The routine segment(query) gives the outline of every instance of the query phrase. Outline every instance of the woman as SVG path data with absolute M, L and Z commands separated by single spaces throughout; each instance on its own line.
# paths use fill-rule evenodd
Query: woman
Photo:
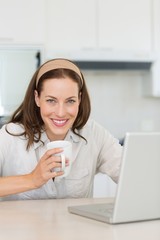
M 91 107 L 88 93 L 83 75 L 77 66 L 72 62 L 66 59 L 53 59 L 45 63 L 37 70 L 32 78 L 23 101 L 11 118 L 8 124 L 4 125 L 0 131 L 0 196 L 4 200 L 60 198 L 85 197 L 92 197 L 94 177 L 96 173 L 100 172 L 109 175 L 116 183 L 118 180 L 122 148 L 116 139 L 106 130 L 94 121 L 89 119 Z M 59 159 L 55 154 L 61 152 L 59 148 L 47 150 L 46 146 L 49 141 L 60 140 L 64 139 L 70 141 L 73 148 L 73 161 L 70 174 L 64 178 L 55 178 L 64 174 L 61 172 L 55 172 L 54 169 L 61 166 Z M 69 164 L 66 160 L 66 165 Z

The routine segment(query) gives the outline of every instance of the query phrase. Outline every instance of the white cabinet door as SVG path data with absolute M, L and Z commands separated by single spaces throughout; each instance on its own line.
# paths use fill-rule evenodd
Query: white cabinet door
M 0 0 L 0 42 L 25 43 L 43 43 L 45 42 L 47 50 L 74 50 L 95 49 L 95 48 L 111 50 L 131 50 L 150 51 L 152 47 L 152 13 L 152 4 L 153 0 L 69 0 L 13 0 L 15 1 L 7 0 Z
M 136 51 L 140 54 L 144 52 L 148 52 L 152 51 L 153 36 L 152 32 L 153 16 L 153 0 L 76 0 L 61 0 L 57 1 L 53 0 L 46 0 L 46 45 L 48 50 L 57 50 L 61 51 L 66 50 L 102 49 L 120 51 Z
M 46 33 L 47 31 L 46 40 L 46 46 L 48 50 L 52 49 L 61 50 L 59 51 L 66 50 L 75 50 L 86 49 L 95 47 L 96 36 L 95 27 L 96 23 L 95 14 L 96 7 L 95 0 L 57 0 L 59 1 L 53 0 L 46 0 Z
M 147 52 L 152 50 L 152 7 L 152 0 L 98 0 L 99 4 L 98 3 L 99 13 L 99 47 L 110 50 L 120 50 L 129 51 L 127 50 Z
M 0 44 L 1 42 L 22 43 L 43 43 L 45 38 L 45 0 L 4 0 L 6 1 L 0 0 L 0 30 L 1 28 L 0 35 Z

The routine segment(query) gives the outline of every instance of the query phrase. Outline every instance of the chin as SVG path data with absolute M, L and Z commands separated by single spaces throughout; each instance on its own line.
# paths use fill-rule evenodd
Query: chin
M 60 130 L 55 129 L 51 131 L 53 132 L 52 133 L 56 135 L 57 136 L 66 136 L 66 135 L 69 130 L 70 129 L 64 130 L 62 130 L 58 129 Z

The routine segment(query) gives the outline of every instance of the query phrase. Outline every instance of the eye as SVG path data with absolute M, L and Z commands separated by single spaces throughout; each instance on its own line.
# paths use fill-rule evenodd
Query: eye
M 49 103 L 54 103 L 57 102 L 53 99 L 47 99 L 46 101 Z
M 70 104 L 74 104 L 76 101 L 72 99 L 69 99 L 67 102 Z

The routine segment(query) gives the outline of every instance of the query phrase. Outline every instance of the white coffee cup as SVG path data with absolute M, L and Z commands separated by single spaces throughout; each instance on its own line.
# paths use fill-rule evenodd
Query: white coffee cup
M 58 177 L 58 178 L 62 178 L 68 176 L 69 173 L 71 168 L 72 160 L 72 144 L 68 141 L 62 140 L 58 140 L 56 141 L 52 141 L 47 144 L 47 148 L 48 150 L 50 149 L 57 148 L 61 148 L 64 150 L 60 153 L 55 154 L 56 156 L 60 156 L 61 158 L 61 162 L 62 164 L 60 168 L 54 168 L 54 171 L 63 171 L 64 173 L 63 175 L 59 176 Z M 66 166 L 66 159 L 69 160 L 69 165 Z

